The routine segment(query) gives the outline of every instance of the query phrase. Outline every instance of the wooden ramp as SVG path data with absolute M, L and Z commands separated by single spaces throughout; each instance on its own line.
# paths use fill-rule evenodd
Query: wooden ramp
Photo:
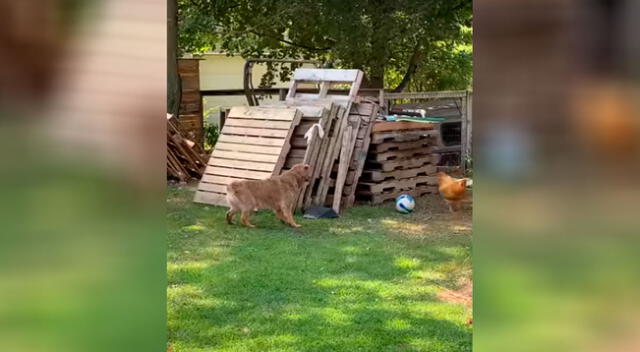
M 290 140 L 295 127 L 299 124 L 302 114 L 296 108 L 284 107 L 233 107 L 230 111 L 197 190 L 194 201 L 214 205 L 227 206 L 226 197 L 226 185 L 235 180 L 248 179 L 265 179 L 273 175 L 278 175 L 283 166 L 290 149 Z

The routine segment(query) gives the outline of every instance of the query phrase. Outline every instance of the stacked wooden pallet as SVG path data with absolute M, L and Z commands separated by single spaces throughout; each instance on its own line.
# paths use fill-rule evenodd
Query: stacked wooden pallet
M 435 176 L 437 170 L 438 154 L 434 154 L 434 146 L 439 145 L 439 128 L 434 128 L 435 124 L 424 123 L 378 122 L 373 127 L 368 155 L 362 175 L 358 182 L 356 193 L 359 200 L 366 201 L 372 204 L 378 204 L 394 199 L 401 194 L 409 194 L 417 197 L 437 191 L 437 180 Z
M 183 137 L 173 117 L 168 116 L 167 121 L 167 177 L 182 182 L 186 182 L 193 178 L 197 179 L 201 178 L 206 166 L 206 158 L 205 153 L 199 145 L 192 141 Z

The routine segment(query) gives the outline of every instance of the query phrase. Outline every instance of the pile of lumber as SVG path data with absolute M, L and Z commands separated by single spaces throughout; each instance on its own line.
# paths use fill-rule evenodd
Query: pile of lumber
M 399 194 L 408 194 L 417 197 L 437 191 L 437 166 L 439 159 L 439 154 L 434 153 L 436 146 L 440 144 L 439 129 L 437 123 L 405 122 L 388 122 L 376 122 L 373 127 L 370 144 L 363 172 L 358 181 L 356 192 L 358 200 L 376 204 L 395 199 Z
M 195 201 L 210 204 L 225 205 L 224 194 L 227 183 L 241 179 L 263 179 L 287 170 L 297 164 L 304 163 L 311 165 L 313 170 L 310 182 L 302 191 L 296 203 L 298 209 L 329 203 L 337 212 L 355 202 L 355 185 L 364 167 L 371 128 L 377 115 L 378 105 L 376 101 L 359 98 L 357 94 L 364 74 L 358 70 L 317 69 L 296 69 L 285 101 L 272 105 L 256 107 L 236 107 L 232 108 L 198 189 Z M 350 86 L 346 94 L 332 88 Z M 309 87 L 316 87 L 317 93 L 309 93 Z
M 206 165 L 206 154 L 198 144 L 183 137 L 176 123 L 174 118 L 169 115 L 167 117 L 167 178 L 182 182 L 186 182 L 192 179 L 200 179 L 204 172 Z

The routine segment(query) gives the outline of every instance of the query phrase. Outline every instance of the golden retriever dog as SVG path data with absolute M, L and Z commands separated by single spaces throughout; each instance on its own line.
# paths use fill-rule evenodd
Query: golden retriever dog
M 240 223 L 245 226 L 253 228 L 254 226 L 249 222 L 249 218 L 252 212 L 256 210 L 267 209 L 273 210 L 276 215 L 280 220 L 289 225 L 296 228 L 301 227 L 295 221 L 292 214 L 297 199 L 304 184 L 310 180 L 311 174 L 311 167 L 306 164 L 297 164 L 290 170 L 278 176 L 273 176 L 264 180 L 241 180 L 230 183 L 227 187 L 227 194 L 226 199 L 231 209 L 226 213 L 226 219 L 228 224 L 233 224 L 234 218 L 237 213 L 241 214 Z

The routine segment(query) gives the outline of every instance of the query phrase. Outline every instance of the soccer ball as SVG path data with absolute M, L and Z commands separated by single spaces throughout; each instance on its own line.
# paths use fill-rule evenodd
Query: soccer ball
M 396 210 L 402 213 L 409 213 L 413 211 L 415 206 L 415 201 L 413 197 L 404 193 L 396 198 Z

